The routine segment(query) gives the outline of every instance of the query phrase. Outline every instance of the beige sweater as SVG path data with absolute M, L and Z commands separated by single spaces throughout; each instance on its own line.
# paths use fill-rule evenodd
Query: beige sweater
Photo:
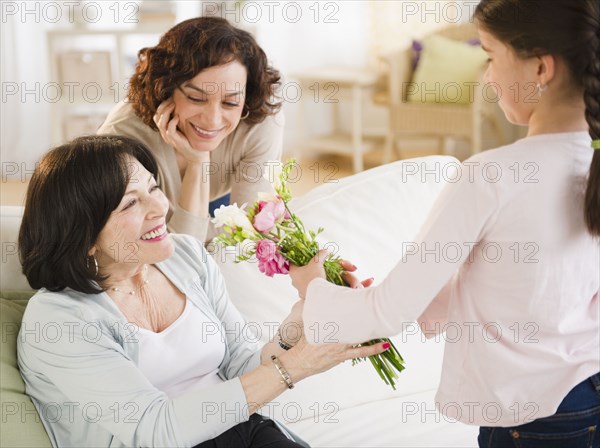
M 268 162 L 281 159 L 284 118 L 281 112 L 275 116 L 268 117 L 261 123 L 251 127 L 241 121 L 237 127 L 211 154 L 211 164 L 207 174 L 210 180 L 210 201 L 216 199 L 230 192 L 232 204 L 254 203 L 258 192 L 272 192 L 272 187 L 262 174 L 271 172 Z M 164 142 L 159 132 L 146 125 L 135 113 L 130 103 L 121 103 L 114 108 L 98 131 L 98 134 L 118 134 L 138 139 L 150 149 L 157 161 L 159 168 L 159 177 L 157 181 L 169 200 L 168 228 L 171 232 L 189 234 L 204 242 L 210 241 L 221 229 L 215 229 L 209 219 L 193 215 L 179 206 L 178 202 L 181 190 L 181 178 L 174 148 Z

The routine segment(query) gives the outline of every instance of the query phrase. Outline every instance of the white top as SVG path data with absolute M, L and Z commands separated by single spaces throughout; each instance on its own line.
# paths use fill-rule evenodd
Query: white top
M 153 385 L 139 367 L 139 331 L 127 321 L 108 293 L 86 294 L 68 289 L 55 293 L 42 288 L 29 301 L 23 317 L 21 333 L 28 328 L 44 328 L 58 325 L 71 331 L 64 331 L 59 339 L 20 335 L 17 342 L 19 369 L 25 381 L 27 392 L 41 416 L 50 404 L 62 418 L 41 419 L 54 447 L 108 447 L 115 448 L 161 446 L 190 447 L 215 437 L 249 418 L 247 400 L 239 376 L 258 368 L 261 361 L 261 347 L 255 339 L 241 337 L 238 329 L 245 329 L 245 321 L 229 299 L 223 278 L 213 258 L 205 250 L 202 243 L 191 236 L 172 234 L 175 249 L 171 257 L 156 265 L 176 288 L 215 325 L 209 328 L 222 327 L 225 353 L 218 375 L 225 381 L 211 387 L 191 390 L 173 399 Z M 227 412 L 206 412 L 201 403 L 228 403 Z M 91 404 L 96 413 L 72 412 L 74 403 Z M 202 347 L 202 340 L 194 339 L 196 352 Z
M 139 343 L 139 368 L 152 384 L 158 389 L 163 391 L 172 399 L 191 389 L 199 389 L 209 387 L 224 381 L 217 375 L 225 354 L 225 341 L 220 328 L 215 324 L 198 308 L 194 306 L 186 299 L 184 311 L 175 322 L 161 332 L 157 333 L 140 327 L 137 336 Z
M 600 276 L 599 240 L 591 238 L 583 222 L 583 200 L 593 151 L 588 133 L 578 132 L 529 137 L 502 148 L 477 154 L 464 162 L 459 178 L 443 190 L 415 241 L 404 243 L 404 255 L 385 280 L 376 287 L 355 290 L 334 286 L 319 278 L 309 283 L 304 311 L 306 335 L 316 343 L 319 335 L 331 335 L 331 321 L 339 325 L 335 336 L 340 342 L 353 343 L 398 334 L 412 321 L 419 320 L 425 333 L 431 335 L 446 330 L 446 347 L 441 381 L 437 395 L 438 407 L 443 414 L 466 423 L 484 426 L 512 426 L 554 414 L 563 397 L 577 384 L 600 370 L 599 296 Z

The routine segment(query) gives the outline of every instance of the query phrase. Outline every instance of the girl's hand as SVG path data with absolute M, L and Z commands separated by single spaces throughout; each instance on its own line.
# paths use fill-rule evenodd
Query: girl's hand
M 163 140 L 172 147 L 190 163 L 200 163 L 209 161 L 209 152 L 205 151 L 200 151 L 193 148 L 187 138 L 177 127 L 179 123 L 179 119 L 178 115 L 174 114 L 175 104 L 171 97 L 169 99 L 161 103 L 158 107 L 153 119 L 158 129 Z
M 308 285 L 314 278 L 326 278 L 323 263 L 329 254 L 327 250 L 320 250 L 317 254 L 307 265 L 302 267 L 290 266 L 289 274 L 292 280 L 292 284 L 298 291 L 300 298 L 304 299 Z M 341 264 L 345 272 L 341 275 L 351 288 L 356 288 L 369 287 L 373 282 L 373 277 L 359 282 L 357 277 L 352 274 L 357 268 L 350 262 L 346 260 L 341 260 Z
M 349 287 L 354 288 L 365 288 L 371 286 L 374 281 L 374 277 L 361 281 L 354 275 L 353 276 L 352 272 L 356 271 L 357 267 L 348 260 L 341 260 L 340 263 L 344 270 L 342 274 L 343 279 L 347 282 Z

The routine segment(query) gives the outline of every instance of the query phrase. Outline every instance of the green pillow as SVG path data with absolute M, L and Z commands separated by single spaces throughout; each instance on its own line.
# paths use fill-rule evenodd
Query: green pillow
M 424 48 L 421 54 L 418 66 L 414 74 L 412 82 L 403 87 L 408 103 L 436 103 L 467 104 L 473 102 L 475 89 L 473 83 L 480 82 L 479 77 L 487 57 L 486 53 L 478 46 L 474 46 L 464 42 L 457 41 L 440 36 L 433 35 L 425 39 L 423 43 Z
M 51 447 L 50 441 L 39 416 L 31 400 L 25 393 L 25 385 L 18 370 L 17 361 L 16 345 L 18 333 L 28 297 L 32 292 L 22 293 L 10 292 L 11 300 L 0 298 L 0 321 L 1 335 L 0 358 L 0 392 L 2 427 L 0 434 L 0 447 Z

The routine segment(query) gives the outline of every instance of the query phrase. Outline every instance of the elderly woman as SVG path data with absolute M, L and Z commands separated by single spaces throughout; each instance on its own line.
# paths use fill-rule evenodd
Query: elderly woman
M 249 33 L 234 27 L 224 19 L 213 17 L 201 17 L 182 22 L 164 34 L 157 46 L 140 50 L 137 67 L 129 85 L 128 101 L 120 104 L 113 110 L 99 130 L 98 134 L 119 134 L 139 139 L 152 151 L 159 165 L 158 182 L 170 202 L 167 221 L 170 231 L 189 234 L 203 241 L 209 241 L 216 233 L 209 219 L 212 209 L 228 201 L 241 203 L 254 201 L 258 192 L 272 187 L 262 178 L 268 167 L 268 162 L 280 159 L 282 150 L 283 116 L 279 113 L 280 103 L 274 99 L 280 80 L 279 72 L 269 66 L 266 55 Z
M 382 345 L 356 348 L 339 344 L 329 347 L 309 346 L 302 335 L 297 341 L 270 342 L 262 347 L 244 339 L 244 319 L 231 303 L 219 270 L 201 242 L 188 235 L 169 234 L 165 225 L 169 202 L 156 183 L 158 169 L 150 152 L 139 142 L 120 136 L 91 136 L 78 139 L 50 151 L 39 164 L 29 186 L 19 240 L 23 270 L 32 288 L 41 288 L 30 301 L 24 316 L 18 345 L 19 365 L 29 394 L 34 401 L 54 446 L 92 447 L 143 446 L 300 446 L 281 426 L 257 414 L 257 410 L 302 379 L 328 369 L 345 360 L 380 353 L 387 348 Z M 295 306 L 285 323 L 301 328 L 301 306 Z

